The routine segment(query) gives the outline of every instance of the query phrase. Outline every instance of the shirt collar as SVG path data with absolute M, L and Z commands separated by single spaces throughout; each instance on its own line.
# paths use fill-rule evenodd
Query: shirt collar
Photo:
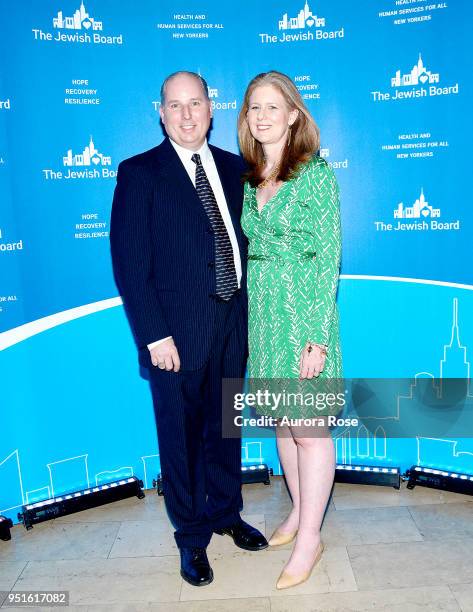
M 192 155 L 195 153 L 199 154 L 203 163 L 208 160 L 211 156 L 211 152 L 206 139 L 198 151 L 193 151 L 182 146 L 178 144 L 170 138 L 169 139 L 172 145 L 183 163 L 187 162 L 187 163 L 191 162 Z

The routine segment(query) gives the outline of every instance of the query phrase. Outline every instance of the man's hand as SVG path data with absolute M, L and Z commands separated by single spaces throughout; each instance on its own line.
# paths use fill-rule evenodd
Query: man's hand
M 173 339 L 169 339 L 150 349 L 150 353 L 152 364 L 162 369 L 166 369 L 168 371 L 178 372 L 180 368 L 180 360 L 178 352 Z

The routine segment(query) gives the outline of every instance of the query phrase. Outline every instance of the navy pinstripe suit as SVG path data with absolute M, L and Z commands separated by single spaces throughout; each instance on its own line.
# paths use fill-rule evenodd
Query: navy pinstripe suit
M 158 429 L 158 436 L 165 501 L 169 516 L 175 527 L 175 536 L 178 546 L 207 546 L 213 530 L 230 525 L 238 519 L 241 506 L 241 452 L 239 439 L 222 439 L 221 382 L 224 377 L 243 378 L 247 354 L 246 241 L 240 227 L 243 187 L 240 179 L 244 163 L 238 156 L 209 145 L 220 177 L 238 242 L 242 264 L 241 290 L 228 303 L 215 298 L 215 275 L 213 230 L 192 182 L 172 145 L 167 138 L 159 146 L 122 162 L 119 167 L 112 209 L 110 237 L 112 258 L 116 279 L 138 348 L 140 364 L 149 369 L 151 386 Z M 153 367 L 147 344 L 168 336 L 173 336 L 181 361 L 181 370 L 176 373 Z

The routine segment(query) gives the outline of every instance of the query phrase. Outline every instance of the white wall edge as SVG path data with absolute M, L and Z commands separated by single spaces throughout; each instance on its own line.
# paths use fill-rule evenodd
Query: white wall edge
M 100 311 L 122 305 L 122 297 L 116 297 L 88 304 L 83 305 L 67 310 L 44 317 L 6 331 L 0 334 L 0 351 L 8 348 L 33 336 L 52 328 L 79 318 L 81 318 Z M 444 281 L 403 277 L 363 275 L 349 275 L 341 274 L 339 280 L 365 280 L 374 281 L 397 282 L 441 286 L 472 291 L 473 285 L 463 284 Z

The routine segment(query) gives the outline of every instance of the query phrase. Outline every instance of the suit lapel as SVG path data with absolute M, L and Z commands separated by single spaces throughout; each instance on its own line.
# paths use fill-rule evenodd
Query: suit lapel
M 168 184 L 170 193 L 177 193 L 176 199 L 192 213 L 199 215 L 202 220 L 210 230 L 211 225 L 202 203 L 188 174 L 177 153 L 167 137 L 156 149 L 156 169 L 159 181 L 164 181 Z M 233 168 L 229 167 L 218 149 L 210 145 L 211 150 L 218 172 L 231 218 L 241 250 L 244 248 L 243 236 L 240 225 L 241 203 L 237 199 L 241 197 L 241 193 L 237 186 L 239 177 L 235 175 Z
M 194 186 L 188 174 L 177 153 L 167 137 L 166 137 L 158 148 L 157 154 L 157 169 L 159 173 L 159 180 L 162 180 L 168 184 L 170 189 L 170 193 L 176 193 L 176 199 L 180 202 L 190 211 L 200 216 L 210 230 L 211 226 L 207 215 L 198 196 Z

